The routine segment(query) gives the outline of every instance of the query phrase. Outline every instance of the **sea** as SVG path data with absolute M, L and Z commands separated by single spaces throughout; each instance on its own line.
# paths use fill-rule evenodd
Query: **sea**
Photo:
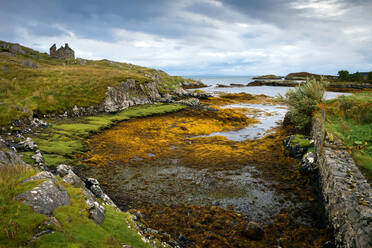
M 279 94 L 284 96 L 286 92 L 290 89 L 294 89 L 293 87 L 271 86 L 245 86 L 250 82 L 254 81 L 252 78 L 256 76 L 184 76 L 185 78 L 189 78 L 203 82 L 203 83 L 209 87 L 201 88 L 201 89 L 207 92 L 212 93 L 216 93 L 220 92 L 225 93 L 247 93 L 255 95 L 259 95 L 263 94 L 271 97 L 275 97 L 279 95 Z M 349 95 L 348 93 L 332 92 L 326 92 L 325 99 L 330 99 L 335 98 L 341 95 Z M 224 85 L 237 84 L 241 84 L 246 85 L 243 87 L 227 87 L 229 88 L 222 87 L 218 87 L 218 84 Z

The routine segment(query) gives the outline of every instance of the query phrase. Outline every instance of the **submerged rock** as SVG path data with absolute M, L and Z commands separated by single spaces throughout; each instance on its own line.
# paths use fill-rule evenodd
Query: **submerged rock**
M 253 240 L 262 240 L 264 237 L 264 231 L 261 226 L 258 223 L 251 221 L 247 223 L 244 229 L 244 235 L 249 238 Z

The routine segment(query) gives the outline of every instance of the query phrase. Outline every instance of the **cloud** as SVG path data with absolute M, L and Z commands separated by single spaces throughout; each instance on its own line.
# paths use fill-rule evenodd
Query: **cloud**
M 206 0 L 144 1 L 116 1 L 104 2 L 96 0 L 82 1 L 50 1 L 42 0 L 28 1 L 14 0 L 3 4 L 0 10 L 0 21 L 7 24 L 0 26 L 0 39 L 24 44 L 43 51 L 48 51 L 51 44 L 68 42 L 75 51 L 77 56 L 92 59 L 108 59 L 138 64 L 164 70 L 173 74 L 232 74 L 239 75 L 273 73 L 284 74 L 295 71 L 308 71 L 320 73 L 335 74 L 340 69 L 365 71 L 371 70 L 372 58 L 372 36 L 369 31 L 372 22 L 368 15 L 372 12 L 372 5 L 369 1 L 313 0 L 294 1 L 286 0 L 239 1 L 235 0 Z

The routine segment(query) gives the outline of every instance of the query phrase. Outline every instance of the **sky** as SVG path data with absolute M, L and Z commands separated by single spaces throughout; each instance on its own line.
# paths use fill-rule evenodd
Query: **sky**
M 105 59 L 136 64 L 163 70 L 172 75 L 255 75 L 270 74 L 285 75 L 291 72 L 307 71 L 314 73 L 335 75 L 342 68 L 351 72 L 362 71 L 372 71 L 372 0 L 366 0 L 234 0 L 82 0 L 0 0 L 0 40 L 21 44 L 43 52 L 48 52 L 51 45 L 56 43 L 58 47 L 66 43 L 75 50 L 76 57 L 91 59 Z

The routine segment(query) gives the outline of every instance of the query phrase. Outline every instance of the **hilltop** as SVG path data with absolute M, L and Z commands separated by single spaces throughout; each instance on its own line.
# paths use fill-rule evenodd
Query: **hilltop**
M 171 76 L 163 71 L 126 63 L 110 61 L 105 59 L 101 60 L 74 59 L 64 60 L 54 58 L 45 53 L 41 53 L 30 48 L 17 44 L 0 41 L 0 126 L 5 126 L 17 120 L 30 116 L 39 117 L 46 115 L 59 115 L 71 112 L 74 109 L 90 108 L 98 112 L 107 112 L 119 111 L 129 106 L 144 103 L 149 103 L 166 98 L 182 88 L 196 88 L 202 86 L 201 82 L 176 76 Z M 139 101 L 128 99 L 128 106 L 115 107 L 108 111 L 102 104 L 106 100 L 109 90 L 117 87 L 125 88 L 133 98 L 139 97 Z

